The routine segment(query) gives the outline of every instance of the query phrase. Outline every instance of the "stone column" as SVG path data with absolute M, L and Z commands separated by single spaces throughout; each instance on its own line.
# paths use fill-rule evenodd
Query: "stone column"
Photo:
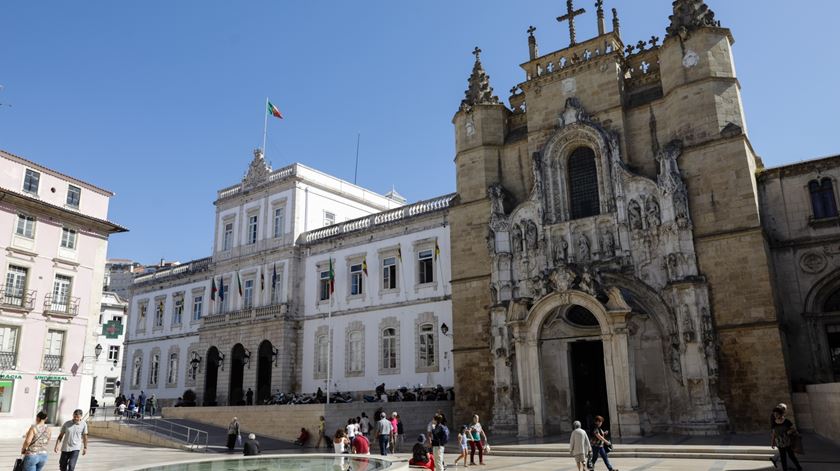
M 630 361 L 630 352 L 628 334 L 626 324 L 626 318 L 630 314 L 630 310 L 622 310 L 618 311 L 610 310 L 609 314 L 611 325 L 611 334 L 604 337 L 605 355 L 605 370 L 609 391 L 610 387 L 610 378 L 612 378 L 612 392 L 611 417 L 614 431 L 620 436 L 640 436 L 640 419 L 633 389 L 635 388 L 635 372 Z

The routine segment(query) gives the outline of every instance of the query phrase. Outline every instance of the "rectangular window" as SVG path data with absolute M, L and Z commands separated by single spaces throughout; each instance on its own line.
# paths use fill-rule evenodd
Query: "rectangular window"
M 17 366 L 17 351 L 18 327 L 6 326 L 0 326 L 0 370 L 14 370 Z
M 49 330 L 44 345 L 44 360 L 43 369 L 47 371 L 56 371 L 62 368 L 62 357 L 65 332 L 60 330 Z
M 329 270 L 325 270 L 320 272 L 319 285 L 319 300 L 321 301 L 330 300 L 330 291 L 331 285 L 330 274 Z
M 77 232 L 72 229 L 66 228 L 62 228 L 61 247 L 69 249 L 75 249 L 77 241 Z
M 118 323 L 122 324 L 123 320 L 123 316 L 117 315 L 113 315 L 112 318 L 113 321 Z
M 326 335 L 321 335 L 316 338 L 316 356 L 315 361 L 316 363 L 315 368 L 317 376 L 325 376 L 327 373 L 328 351 L 329 353 L 328 339 Z
M 109 396 L 115 396 L 117 387 L 116 388 L 116 383 L 119 378 L 113 377 L 106 377 L 105 380 L 104 395 Z
M 284 233 L 285 225 L 284 221 L 285 219 L 285 210 L 284 206 L 279 208 L 275 208 L 274 213 L 274 222 L 273 237 L 278 238 L 282 237 Z
M 432 324 L 423 324 L 420 328 L 418 343 L 419 347 L 419 367 L 432 367 L 436 365 L 435 348 L 434 328 Z
M 23 187 L 24 192 L 37 195 L 39 187 L 40 173 L 32 170 L 27 169 L 25 175 Z
M 146 326 L 147 302 L 144 301 L 138 305 L 138 330 L 145 330 Z
M 149 386 L 156 386 L 158 383 L 159 371 L 160 355 L 154 354 L 151 359 L 150 365 L 150 369 Z
M 0 413 L 9 413 L 11 409 L 14 387 L 14 380 L 1 379 L 0 382 Z
M 193 320 L 200 320 L 202 316 L 203 300 L 203 296 L 194 296 L 193 305 Z
M 396 289 L 397 287 L 397 270 L 396 257 L 387 257 L 383 259 L 383 289 L 387 290 Z
M 423 250 L 418 253 L 418 281 L 420 284 L 431 283 L 434 281 L 433 270 L 433 250 Z
M 247 242 L 250 246 L 250 244 L 255 244 L 257 240 L 258 219 L 257 215 L 251 215 L 248 220 L 248 233 Z
M 273 303 L 279 303 L 282 297 L 282 286 L 281 275 L 276 273 L 276 266 L 272 272 L 272 277 L 273 281 L 272 286 L 272 299 Z
M 68 188 L 66 200 L 66 205 L 70 207 L 78 209 L 80 204 L 81 188 L 77 187 L 73 185 L 68 185 Z
M 253 279 L 249 279 L 244 281 L 243 295 L 243 306 L 245 309 L 249 309 L 253 307 L 254 281 Z
M 34 238 L 35 222 L 35 218 L 27 215 L 19 214 L 17 224 L 16 230 L 16 234 L 28 238 Z
M 72 278 L 64 275 L 55 275 L 54 286 L 52 300 L 52 310 L 58 312 L 62 312 L 66 313 L 69 312 Z
M 227 223 L 224 225 L 223 240 L 223 248 L 222 250 L 226 251 L 232 249 L 233 239 L 233 223 Z
M 161 300 L 156 303 L 155 314 L 154 327 L 163 327 L 164 311 L 164 304 L 162 300 Z
M 363 276 L 362 263 L 351 265 L 350 270 L 350 295 L 359 295 L 363 294 Z
M 350 333 L 348 341 L 349 341 L 349 350 L 350 354 L 349 371 L 351 372 L 358 373 L 363 371 L 363 337 L 362 332 L 357 330 Z
M 114 361 L 118 361 L 119 359 L 120 346 L 116 345 L 111 345 L 110 347 L 109 345 L 108 356 L 108 360 L 112 362 Z
M 219 288 L 220 298 L 222 302 L 222 312 L 228 312 L 230 304 L 230 297 L 228 292 L 229 290 L 229 282 L 226 286 L 223 279 L 222 281 L 221 279 Z
M 171 353 L 169 359 L 167 384 L 173 384 L 177 383 L 178 377 L 178 357 L 177 353 Z
M 21 307 L 24 305 L 26 284 L 28 271 L 26 268 L 13 265 L 9 265 L 6 277 L 4 296 L 2 302 L 7 305 L 17 306 Z
M 181 298 L 174 300 L 173 313 L 173 319 L 172 321 L 173 325 L 178 325 L 182 323 L 182 316 L 184 308 L 184 300 Z
M 335 224 L 336 218 L 335 214 L 331 212 L 327 211 L 323 211 L 323 226 L 327 226 Z
M 382 361 L 383 369 L 397 369 L 396 337 L 396 329 L 392 328 L 387 328 L 382 331 Z

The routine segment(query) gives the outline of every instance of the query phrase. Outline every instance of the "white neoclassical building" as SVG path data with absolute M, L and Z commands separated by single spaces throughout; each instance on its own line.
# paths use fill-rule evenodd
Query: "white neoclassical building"
M 119 391 L 123 359 L 123 345 L 125 338 L 125 327 L 127 320 L 128 302 L 113 292 L 104 291 L 102 295 L 101 310 L 99 318 L 96 342 L 94 348 L 94 375 L 91 396 L 96 399 L 101 407 L 112 406 Z
M 452 385 L 451 343 L 441 330 L 443 324 L 451 325 L 448 257 L 449 235 L 446 218 L 451 196 L 408 205 L 394 190 L 384 196 L 297 163 L 272 171 L 258 149 L 242 181 L 217 193 L 213 253 L 208 257 L 137 277 L 132 285 L 123 393 L 155 395 L 161 405 L 172 404 L 188 389 L 195 391 L 198 404 L 239 404 L 251 397 L 258 404 L 277 391 L 314 392 L 318 387 L 326 388 L 329 375 L 331 390 L 367 392 L 383 381 L 391 387 L 402 385 Z

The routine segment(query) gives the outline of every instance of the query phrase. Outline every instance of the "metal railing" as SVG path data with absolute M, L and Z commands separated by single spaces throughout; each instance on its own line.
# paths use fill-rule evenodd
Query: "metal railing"
M 207 316 L 202 317 L 202 322 L 204 326 L 217 325 L 254 319 L 258 320 L 274 318 L 286 315 L 288 312 L 288 303 L 276 303 L 267 306 L 255 307 Z
M 62 361 L 62 355 L 53 355 L 45 354 L 43 360 L 43 371 L 57 371 L 61 369 Z
M 7 307 L 25 310 L 32 310 L 34 306 L 34 302 L 37 294 L 36 290 L 31 290 L 0 288 L 0 303 L 3 307 Z
M 133 430 L 151 437 L 166 438 L 192 451 L 206 452 L 208 443 L 208 432 L 159 418 L 150 417 L 144 418 L 130 418 L 114 414 L 114 407 L 98 407 L 96 414 L 89 420 L 104 421 L 107 427 L 113 425 L 119 427 L 129 427 Z
M 16 352 L 0 351 L 0 370 L 14 370 L 16 366 Z
M 80 299 L 81 298 L 68 296 L 57 296 L 52 293 L 45 295 L 44 309 L 43 311 L 45 315 L 74 317 L 78 314 Z

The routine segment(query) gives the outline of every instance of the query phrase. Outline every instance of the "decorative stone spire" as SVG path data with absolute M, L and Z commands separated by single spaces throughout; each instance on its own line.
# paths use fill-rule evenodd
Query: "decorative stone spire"
M 620 30 L 620 22 L 617 10 L 616 8 L 612 8 L 612 21 L 613 31 L 616 36 L 620 38 L 621 37 Z
M 603 0 L 596 0 L 595 4 L 597 17 L 598 32 L 599 36 L 605 34 L 605 30 L 606 26 L 605 21 L 605 17 L 603 5 Z
M 666 31 L 669 36 L 678 35 L 683 38 L 689 32 L 698 28 L 705 27 L 715 27 L 719 26 L 719 22 L 714 19 L 714 12 L 707 6 L 703 0 L 675 0 L 673 3 L 673 15 L 669 16 L 670 24 Z
M 475 56 L 475 61 L 472 73 L 468 81 L 468 88 L 465 92 L 465 98 L 461 103 L 461 110 L 469 109 L 471 106 L 482 104 L 499 104 L 499 98 L 493 95 L 493 89 L 490 85 L 489 81 L 489 77 L 486 73 L 480 61 L 480 56 L 481 50 L 476 46 L 473 52 Z
M 528 37 L 529 53 L 530 60 L 534 60 L 538 55 L 538 51 L 537 42 L 534 33 L 536 29 L 532 24 L 527 31 L 529 35 Z
M 243 185 L 247 188 L 259 185 L 267 181 L 272 170 L 270 166 L 266 162 L 264 158 L 264 154 L 262 149 L 258 148 L 253 151 L 254 156 L 249 166 L 248 171 L 243 179 Z

